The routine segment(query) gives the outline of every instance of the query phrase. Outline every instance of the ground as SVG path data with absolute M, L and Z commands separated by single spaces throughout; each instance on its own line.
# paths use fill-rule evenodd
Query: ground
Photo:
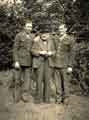
M 89 97 L 87 96 L 83 96 L 79 94 L 74 94 L 70 95 L 69 100 L 64 104 L 57 104 L 53 103 L 49 104 L 34 104 L 33 101 L 31 101 L 28 103 L 24 103 L 21 101 L 18 103 L 13 103 L 12 97 L 10 93 L 11 93 L 8 88 L 10 81 L 12 77 L 11 71 L 4 71 L 0 72 L 0 120 L 89 120 Z

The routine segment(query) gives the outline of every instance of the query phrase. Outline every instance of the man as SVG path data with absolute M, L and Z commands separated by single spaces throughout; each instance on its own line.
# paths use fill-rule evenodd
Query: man
M 56 46 L 56 50 L 55 63 L 55 77 L 56 83 L 55 81 L 56 85 L 56 94 L 57 94 L 56 98 L 56 102 L 58 102 L 59 103 L 64 101 L 64 97 L 69 95 L 70 83 L 69 85 L 70 75 L 69 75 L 72 71 L 72 50 L 73 42 L 74 42 L 73 38 L 66 33 L 67 29 L 66 29 L 65 25 L 61 25 L 59 28 L 59 33 L 60 33 L 59 37 L 56 33 L 55 37 L 53 37 L 55 41 Z
M 15 97 L 16 101 L 19 101 L 21 98 L 24 102 L 28 101 L 28 97 L 30 86 L 30 77 L 32 62 L 32 58 L 30 50 L 32 45 L 32 42 L 34 35 L 33 36 L 31 32 L 32 30 L 32 24 L 31 22 L 27 22 L 24 27 L 24 28 L 21 32 L 16 35 L 14 46 L 13 51 L 14 66 L 15 70 L 15 80 L 17 84 L 18 82 L 21 86 L 22 87 L 18 90 L 17 88 L 15 92 L 17 93 L 16 94 Z
M 37 79 L 37 96 L 38 102 L 42 102 L 43 101 L 47 103 L 51 102 L 50 101 L 50 82 L 52 75 L 54 65 L 55 49 L 54 42 L 51 38 L 50 34 L 48 33 L 43 33 L 39 36 L 36 36 L 38 37 L 34 39 L 33 45 L 31 50 L 33 57 L 33 67 L 36 71 L 37 75 L 36 73 Z

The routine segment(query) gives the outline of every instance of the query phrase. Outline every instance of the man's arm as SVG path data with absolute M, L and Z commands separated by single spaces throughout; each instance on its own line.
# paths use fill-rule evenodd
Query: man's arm
M 20 67 L 18 55 L 19 42 L 20 37 L 21 36 L 17 35 L 14 42 L 13 49 L 13 54 L 14 66 L 15 68 L 19 68 Z
M 73 49 L 75 42 L 75 40 L 73 36 L 70 36 L 69 40 L 70 38 L 70 42 L 68 43 L 70 43 L 69 54 L 69 59 L 68 70 L 67 68 L 68 73 L 71 73 L 73 71 L 72 67 L 73 69 L 74 57 L 74 53 Z
M 39 56 L 39 49 L 38 42 L 33 42 L 32 49 L 31 47 L 31 52 L 33 56 Z

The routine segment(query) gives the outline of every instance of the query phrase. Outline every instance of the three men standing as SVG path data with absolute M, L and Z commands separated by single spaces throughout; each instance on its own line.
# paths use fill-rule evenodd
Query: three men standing
M 30 78 L 31 72 L 31 67 L 35 70 L 37 94 L 37 99 L 39 103 L 43 101 L 49 103 L 50 101 L 50 81 L 52 81 L 53 73 L 55 73 L 54 76 L 56 88 L 57 97 L 56 99 L 58 102 L 59 98 L 63 98 L 64 96 L 69 94 L 69 87 L 70 89 L 69 82 L 69 78 L 68 73 L 72 72 L 71 62 L 71 55 L 72 57 L 71 51 L 73 43 L 72 37 L 71 37 L 67 34 L 66 33 L 66 29 L 64 25 L 62 25 L 59 27 L 59 31 L 60 37 L 56 35 L 52 37 L 51 33 L 41 33 L 35 37 L 33 36 L 31 32 L 32 28 L 32 24 L 30 23 L 26 23 L 26 24 L 23 31 L 16 35 L 13 52 L 14 63 L 15 71 L 15 78 L 16 88 L 15 101 L 19 101 L 21 99 L 24 101 L 28 101 L 27 97 L 25 96 L 29 95 L 29 93 L 31 82 Z M 65 91 L 64 89 L 65 87 Z

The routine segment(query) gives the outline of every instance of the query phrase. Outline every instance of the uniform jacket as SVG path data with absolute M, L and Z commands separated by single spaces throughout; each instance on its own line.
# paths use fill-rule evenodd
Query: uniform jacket
M 25 32 L 27 31 L 23 31 L 19 33 L 16 35 L 16 36 L 13 48 L 13 58 L 15 62 L 18 61 L 19 62 L 21 66 L 31 66 L 32 62 L 31 51 L 30 50 L 32 45 L 33 35 L 30 33 Z
M 73 47 L 74 41 L 73 37 L 70 36 L 66 34 L 65 35 L 61 37 L 56 35 L 55 35 L 54 39 L 56 46 L 56 50 L 55 63 L 55 67 L 60 68 L 64 68 L 70 66 L 72 66 L 73 60 L 73 53 L 72 49 Z
M 41 65 L 41 61 L 42 63 L 44 58 L 41 56 L 39 54 L 40 51 L 45 51 L 45 48 L 42 40 L 40 39 L 36 41 L 34 41 L 31 51 L 33 56 L 33 68 L 37 68 Z M 50 38 L 47 42 L 47 49 L 46 50 L 48 51 L 55 52 L 56 49 L 55 48 L 54 41 Z M 54 55 L 47 58 L 49 62 L 49 66 L 52 67 L 54 67 L 55 53 Z

